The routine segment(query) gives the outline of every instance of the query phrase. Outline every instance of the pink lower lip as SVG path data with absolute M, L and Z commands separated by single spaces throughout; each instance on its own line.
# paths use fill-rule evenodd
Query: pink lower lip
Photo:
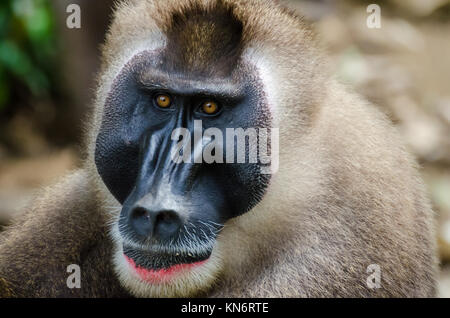
M 177 274 L 191 269 L 200 265 L 206 262 L 206 260 L 201 261 L 193 263 L 185 264 L 180 264 L 174 265 L 168 268 L 157 270 L 147 269 L 136 265 L 133 259 L 130 258 L 124 254 L 124 256 L 129 265 L 133 268 L 142 280 L 152 283 L 160 283 L 166 281 Z

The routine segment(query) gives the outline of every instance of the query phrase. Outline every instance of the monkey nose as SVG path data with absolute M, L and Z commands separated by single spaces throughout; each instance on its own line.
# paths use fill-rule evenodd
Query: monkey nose
M 182 221 L 179 214 L 173 210 L 152 209 L 141 206 L 134 206 L 130 212 L 129 219 L 131 228 L 136 234 L 142 238 L 147 238 L 154 237 L 163 241 L 168 241 L 176 238 L 182 225 Z

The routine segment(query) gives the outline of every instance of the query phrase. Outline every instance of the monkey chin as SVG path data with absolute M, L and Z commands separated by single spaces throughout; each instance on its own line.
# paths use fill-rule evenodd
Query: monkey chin
M 212 287 L 220 271 L 220 262 L 215 249 L 208 259 L 198 262 L 190 264 L 183 264 L 177 265 L 165 270 L 154 271 L 141 268 L 136 266 L 133 260 L 127 257 L 124 253 L 122 245 L 116 244 L 116 250 L 113 260 L 116 273 L 123 287 L 127 289 L 133 296 L 154 298 L 161 297 L 190 297 L 200 295 Z

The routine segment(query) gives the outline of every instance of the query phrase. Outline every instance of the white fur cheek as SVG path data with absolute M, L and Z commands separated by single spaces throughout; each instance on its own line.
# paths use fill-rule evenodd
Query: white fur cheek
M 158 284 L 153 284 L 143 281 L 129 264 L 124 257 L 122 245 L 116 244 L 115 248 L 116 250 L 113 257 L 113 262 L 115 271 L 122 286 L 135 297 L 157 298 L 160 297 L 187 297 L 194 296 L 202 292 L 207 290 L 213 286 L 219 275 L 221 266 L 221 261 L 218 253 L 214 249 L 210 258 L 204 263 L 192 269 L 185 273 L 181 273 L 166 282 Z
M 258 72 L 259 77 L 262 82 L 268 103 L 268 107 L 273 119 L 272 127 L 279 127 L 279 116 L 277 107 L 275 106 L 279 104 L 280 97 L 277 92 L 282 91 L 277 88 L 280 82 L 276 77 L 276 75 L 274 72 L 274 67 L 275 63 L 272 63 L 268 58 L 269 55 L 265 53 L 260 51 L 256 48 L 251 47 L 247 49 L 243 56 L 246 61 L 251 64 L 255 66 Z

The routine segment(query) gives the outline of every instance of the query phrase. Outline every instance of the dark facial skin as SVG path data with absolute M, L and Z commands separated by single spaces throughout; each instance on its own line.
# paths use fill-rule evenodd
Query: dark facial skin
M 107 98 L 100 131 L 97 137 L 95 159 L 99 174 L 109 190 L 123 206 L 120 217 L 119 226 L 121 235 L 135 242 L 149 247 L 147 251 L 137 250 L 124 245 L 124 252 L 140 266 L 152 269 L 167 268 L 176 264 L 197 262 L 209 257 L 212 247 L 208 242 L 213 241 L 225 222 L 250 210 L 260 201 L 271 177 L 260 172 L 260 163 L 225 163 L 226 153 L 224 148 L 223 163 L 175 163 L 171 157 L 171 150 L 178 141 L 170 140 L 173 130 L 181 127 L 189 129 L 193 143 L 194 120 L 202 120 L 203 130 L 213 127 L 220 129 L 225 138 L 227 128 L 259 128 L 270 127 L 270 117 L 265 97 L 254 71 L 250 66 L 241 64 L 230 75 L 206 78 L 198 74 L 177 72 L 165 69 L 158 52 L 143 52 L 132 59 L 115 79 Z M 205 246 L 204 250 L 194 253 L 175 253 L 151 250 L 151 246 L 184 246 L 188 240 Z M 214 101 L 218 107 L 217 113 L 208 114 L 202 109 L 203 102 Z M 170 107 L 160 107 L 156 101 L 160 95 L 170 98 Z

